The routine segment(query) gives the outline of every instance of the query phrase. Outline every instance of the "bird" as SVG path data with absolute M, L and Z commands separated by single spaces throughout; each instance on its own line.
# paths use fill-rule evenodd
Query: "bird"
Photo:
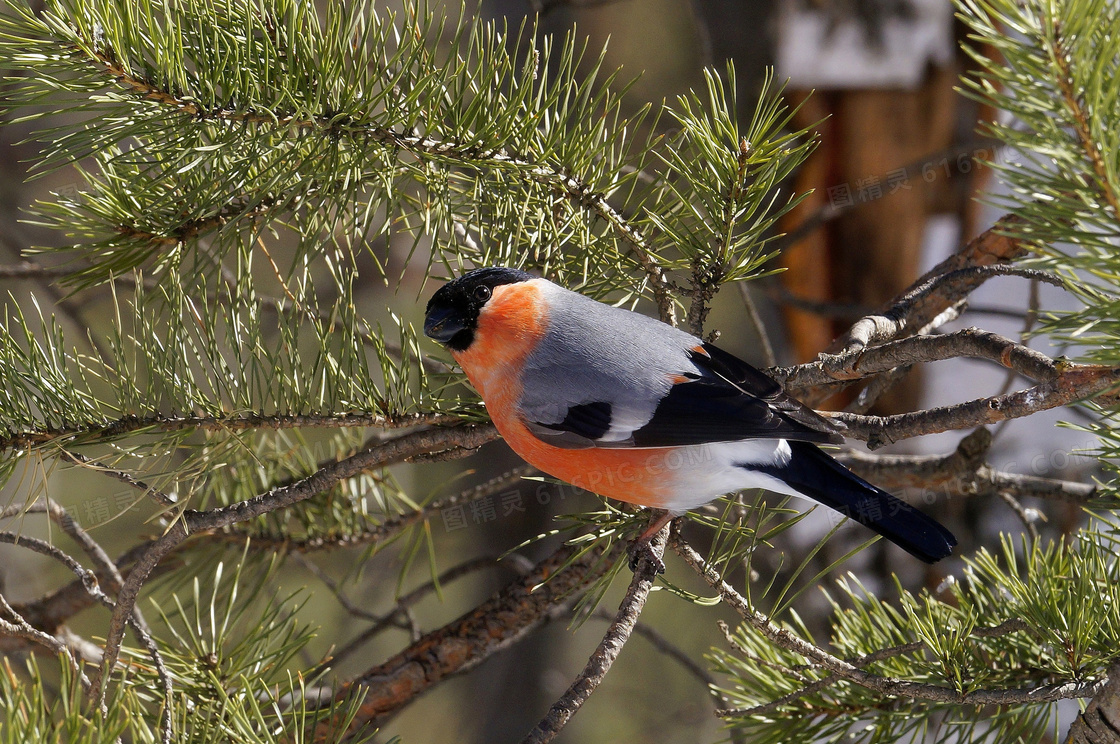
M 514 267 L 484 267 L 468 271 L 437 289 L 426 305 L 424 333 L 445 347 L 480 395 L 491 420 L 508 445 L 532 467 L 577 487 L 660 512 L 631 547 L 631 567 L 649 550 L 649 540 L 673 518 L 731 492 L 755 488 L 813 500 L 859 522 L 924 562 L 932 563 L 949 556 L 957 541 L 951 532 L 925 513 L 855 475 L 818 446 L 845 441 L 830 421 L 787 394 L 775 380 L 739 358 L 687 332 L 640 313 L 608 305 Z

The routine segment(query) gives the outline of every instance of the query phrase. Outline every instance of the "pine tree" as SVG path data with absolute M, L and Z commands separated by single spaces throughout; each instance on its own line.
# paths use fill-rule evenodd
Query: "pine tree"
M 408 608 L 446 583 L 496 565 L 479 559 L 448 568 L 432 522 L 488 503 L 532 473 L 523 467 L 465 490 L 451 479 L 432 498 L 410 475 L 465 456 L 498 437 L 477 398 L 438 350 L 416 335 L 422 277 L 442 280 L 478 264 L 522 266 L 598 299 L 650 310 L 701 335 L 717 292 L 770 274 L 776 221 L 800 200 L 785 184 L 815 145 L 769 83 L 747 121 L 737 121 L 735 70 L 706 70 L 703 87 L 664 105 L 633 105 L 626 80 L 574 34 L 562 39 L 410 3 L 395 15 L 363 2 L 324 4 L 279 0 L 173 3 L 162 0 L 56 0 L 39 9 L 14 1 L 0 18 L 0 60 L 10 72 L 9 122 L 36 124 L 35 177 L 72 173 L 83 186 L 32 206 L 26 218 L 66 244 L 35 249 L 0 277 L 57 282 L 60 312 L 84 298 L 106 297 L 111 315 L 76 339 L 36 295 L 9 294 L 0 336 L 0 476 L 14 494 L 0 541 L 45 555 L 75 574 L 74 583 L 29 602 L 0 601 L 5 674 L 0 675 L 0 733 L 6 741 L 367 741 L 387 718 L 450 675 L 471 668 L 561 612 L 587 620 L 612 584 L 626 581 L 625 545 L 648 518 L 610 503 L 565 519 L 563 543 L 463 617 L 423 634 Z M 844 412 L 831 417 L 873 447 L 927 433 L 968 429 L 956 451 L 940 458 L 850 453 L 848 464 L 884 486 L 937 488 L 947 495 L 1007 499 L 1023 517 L 1023 533 L 963 554 L 963 569 L 939 591 L 870 587 L 840 569 L 868 540 L 833 560 L 820 558 L 839 525 L 806 555 L 782 541 L 802 518 L 795 504 L 743 493 L 687 516 L 654 544 L 677 555 L 664 578 L 641 562 L 595 656 L 525 741 L 550 741 L 594 690 L 633 631 L 654 584 L 703 607 L 684 579 L 695 572 L 741 620 L 699 670 L 733 735 L 753 741 L 975 739 L 1036 741 L 1055 734 L 1058 700 L 1093 701 L 1068 732 L 1072 742 L 1120 722 L 1120 590 L 1116 477 L 1120 319 L 1120 23 L 1107 0 L 959 0 L 977 70 L 962 88 L 1004 114 L 986 132 L 1019 157 L 990 163 L 1010 188 L 1005 217 L 810 364 L 769 370 L 792 393 L 812 402 L 857 383 L 871 399 L 915 364 L 960 357 L 984 358 L 1032 381 L 1020 391 L 887 418 Z M 1098 439 L 1103 478 L 1093 485 L 999 472 L 985 462 L 993 424 L 1070 404 Z M 1049 358 L 1015 341 L 974 329 L 937 334 L 987 278 L 1010 275 L 1063 287 L 1083 302 L 1077 312 L 1046 312 L 1037 331 L 1086 349 L 1077 360 Z M 299 610 L 323 590 L 289 592 L 277 577 L 292 562 L 307 568 L 374 633 L 404 624 L 412 638 L 397 654 L 346 680 L 329 671 L 353 646 L 312 655 L 314 631 Z M 108 513 L 146 520 L 114 560 L 58 498 L 55 470 L 84 485 L 110 479 L 128 494 Z M 346 599 L 342 581 L 312 558 L 345 549 L 364 567 L 392 554 L 400 570 L 391 611 L 380 616 Z M 1021 498 L 1072 500 L 1088 510 L 1087 523 L 1066 541 L 1039 531 Z M 831 609 L 826 643 L 796 611 L 808 590 L 823 586 Z M 100 604 L 103 642 L 73 633 L 70 618 Z M 43 519 L 67 536 L 37 539 L 22 526 Z M 432 580 L 406 593 L 414 564 L 427 561 Z

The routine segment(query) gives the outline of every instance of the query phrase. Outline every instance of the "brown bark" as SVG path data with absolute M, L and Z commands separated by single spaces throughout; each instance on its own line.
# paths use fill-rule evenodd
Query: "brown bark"
M 1068 732 L 1065 744 L 1120 744 L 1120 662 L 1116 662 L 1110 668 L 1107 683 L 1092 699 L 1084 712 L 1075 719 Z
M 540 562 L 526 575 L 512 582 L 479 606 L 449 624 L 428 633 L 399 653 L 339 688 L 335 699 L 345 699 L 352 695 L 362 695 L 362 702 L 348 732 L 352 732 L 385 719 L 449 676 L 467 671 L 519 640 L 575 600 L 579 593 L 605 572 L 623 548 L 617 542 L 609 555 L 596 548 L 576 558 L 583 546 L 564 546 Z M 317 726 L 313 741 L 324 741 L 340 722 L 328 721 Z M 559 571 L 568 561 L 573 561 L 566 569 Z

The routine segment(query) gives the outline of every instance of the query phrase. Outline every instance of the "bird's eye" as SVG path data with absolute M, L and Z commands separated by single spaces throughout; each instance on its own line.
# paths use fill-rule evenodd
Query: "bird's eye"
M 484 285 L 479 285 L 474 289 L 473 294 L 474 298 L 480 302 L 484 302 L 491 298 L 492 293 L 490 288 Z

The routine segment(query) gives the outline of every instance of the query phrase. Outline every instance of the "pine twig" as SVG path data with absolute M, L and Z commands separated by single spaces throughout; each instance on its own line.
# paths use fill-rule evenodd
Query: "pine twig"
M 186 416 L 172 417 L 156 414 L 145 416 L 127 416 L 106 422 L 83 426 L 62 426 L 14 433 L 0 438 L 0 450 L 29 448 L 57 440 L 91 437 L 101 439 L 113 438 L 144 430 L 167 432 L 195 429 L 218 431 L 240 431 L 254 429 L 280 430 L 298 428 L 324 428 L 363 427 L 389 429 L 400 429 L 418 426 L 438 426 L 453 425 L 461 421 L 456 417 L 438 413 L 397 415 L 389 416 L 366 413 L 353 413 L 338 415 L 253 413 L 230 416 Z
M 338 689 L 333 700 L 340 701 L 359 694 L 362 700 L 346 734 L 350 735 L 377 724 L 400 710 L 446 677 L 465 672 L 518 641 L 574 601 L 580 592 L 602 575 L 622 552 L 622 545 L 616 542 L 609 553 L 598 548 L 582 553 L 582 546 L 564 545 L 476 608 L 441 628 L 429 632 L 408 647 Z M 337 740 L 339 720 L 319 723 L 308 740 L 317 742 Z
M 91 695 L 100 701 L 104 699 L 104 672 L 115 664 L 120 650 L 126 619 L 130 616 L 142 586 L 159 561 L 195 532 L 217 530 L 300 502 L 327 490 L 340 481 L 366 470 L 377 469 L 423 453 L 459 445 L 478 446 L 497 437 L 493 426 L 461 426 L 416 431 L 371 447 L 345 459 L 321 468 L 313 474 L 292 484 L 276 488 L 247 500 L 205 511 L 185 510 L 161 537 L 151 544 L 137 561 L 120 591 L 107 634 L 105 661 L 92 680 Z
M 588 661 L 584 669 L 561 697 L 551 707 L 545 716 L 529 734 L 522 739 L 521 744 L 546 744 L 554 738 L 599 686 L 633 632 L 656 577 L 656 562 L 647 555 L 642 555 L 614 620 Z M 658 561 L 663 555 L 669 530 L 667 525 L 650 541 L 650 549 Z
M 992 276 L 981 274 L 955 274 L 968 269 L 1006 264 L 1028 252 L 1025 242 L 1006 234 L 1025 223 L 1021 218 L 1010 214 L 1002 217 L 990 228 L 969 242 L 959 251 L 940 263 L 920 278 L 877 316 L 871 316 L 855 324 L 846 335 L 833 342 L 826 351 L 834 353 L 894 337 L 904 327 L 914 328 L 924 326 Z M 953 274 L 960 279 L 947 284 L 937 278 Z
M 867 442 L 869 448 L 874 449 L 908 438 L 945 431 L 972 428 L 1030 415 L 1090 398 L 1113 390 L 1120 382 L 1120 368 L 1108 366 L 1071 364 L 1066 366 L 1055 378 L 1015 393 L 973 400 L 953 405 L 889 416 L 873 416 L 845 413 L 827 413 L 830 420 L 843 426 L 845 434 Z
M 867 672 L 851 662 L 840 658 L 784 629 L 773 624 L 770 619 L 752 607 L 747 600 L 732 587 L 689 545 L 679 538 L 672 541 L 672 547 L 707 583 L 718 591 L 725 604 L 738 613 L 743 620 L 777 646 L 803 656 L 813 667 L 824 669 L 839 677 L 886 696 L 960 705 L 1004 705 L 1051 702 L 1066 699 L 1091 697 L 1105 685 L 1105 679 L 1071 681 L 1018 689 L 985 689 L 963 692 L 948 687 L 883 676 Z
M 391 609 L 382 615 L 373 615 L 373 624 L 332 655 L 328 661 L 333 666 L 337 666 L 364 644 L 385 630 L 395 625 L 401 614 L 409 610 L 424 598 L 437 591 L 438 587 L 475 572 L 492 567 L 509 567 L 520 575 L 527 575 L 532 569 L 532 564 L 521 566 L 515 559 L 504 562 L 493 556 L 484 556 L 465 561 L 444 571 L 434 580 L 425 583 L 401 597 Z M 313 677 L 315 673 L 310 673 L 305 676 Z

